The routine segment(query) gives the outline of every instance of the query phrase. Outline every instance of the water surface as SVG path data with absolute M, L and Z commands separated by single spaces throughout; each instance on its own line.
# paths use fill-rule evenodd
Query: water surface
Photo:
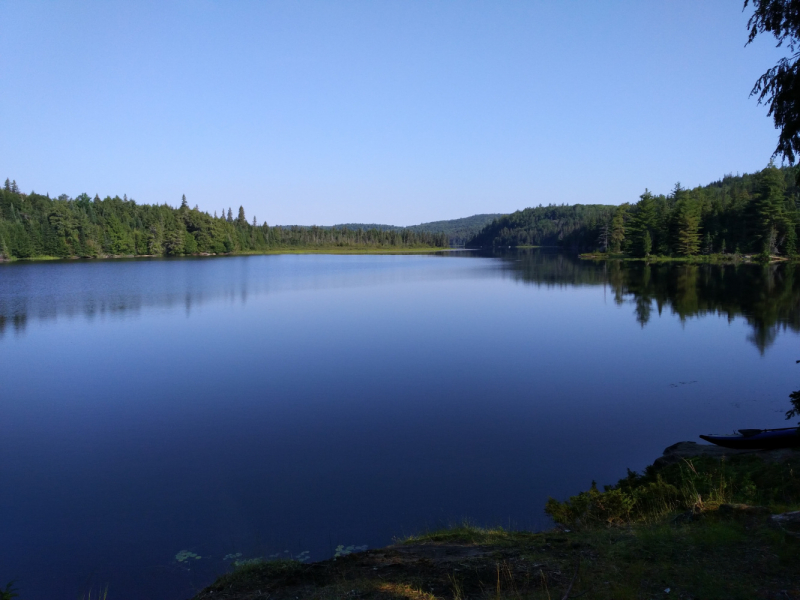
M 309 552 L 312 560 L 328 558 L 337 545 L 383 546 L 399 536 L 468 519 L 478 524 L 537 529 L 548 525 L 542 509 L 548 496 L 563 498 L 597 482 L 610 483 L 649 464 L 667 445 L 711 431 L 784 425 L 789 393 L 799 386 L 800 284 L 791 265 L 726 267 L 587 263 L 568 256 L 534 251 L 502 255 L 360 256 L 291 255 L 162 260 L 100 261 L 0 265 L 0 584 L 15 578 L 23 600 L 73 599 L 108 586 L 110 599 L 185 599 L 229 567 L 225 556 L 240 553 L 243 558 Z M 181 550 L 202 557 L 176 561 Z

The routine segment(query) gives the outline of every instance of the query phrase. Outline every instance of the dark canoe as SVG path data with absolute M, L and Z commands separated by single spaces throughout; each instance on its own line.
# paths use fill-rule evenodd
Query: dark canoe
M 766 449 L 796 447 L 800 447 L 800 428 L 796 427 L 777 429 L 740 429 L 737 433 L 726 435 L 699 435 L 700 438 L 717 445 L 734 449 Z

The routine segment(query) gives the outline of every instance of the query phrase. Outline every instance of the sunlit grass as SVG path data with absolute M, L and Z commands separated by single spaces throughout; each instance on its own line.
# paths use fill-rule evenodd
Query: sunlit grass
M 527 532 L 507 530 L 501 527 L 488 528 L 478 527 L 466 521 L 458 525 L 428 531 L 395 540 L 399 543 L 407 544 L 431 542 L 447 543 L 491 545 L 506 545 L 513 544 L 530 539 L 534 534 Z

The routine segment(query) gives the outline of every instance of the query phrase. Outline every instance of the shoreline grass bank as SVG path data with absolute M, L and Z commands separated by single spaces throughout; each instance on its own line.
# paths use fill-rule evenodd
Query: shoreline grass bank
M 595 486 L 565 501 L 549 500 L 546 510 L 557 523 L 553 530 L 538 533 L 462 525 L 397 541 L 394 545 L 309 564 L 291 560 L 251 562 L 224 575 L 193 600 L 266 598 L 283 600 L 347 598 L 428 600 L 477 598 L 549 600 L 573 598 L 626 599 L 670 598 L 735 600 L 800 598 L 800 513 L 786 513 L 800 507 L 800 449 L 766 453 L 706 452 L 708 446 L 686 443 L 673 446 L 642 474 L 629 473 L 620 482 L 601 491 Z
M 64 261 L 63 262 L 101 260 L 155 258 L 182 258 L 217 257 L 292 254 L 335 254 L 339 255 L 358 254 L 384 254 L 388 255 L 403 254 L 426 254 L 459 251 L 463 251 L 463 248 L 435 247 L 371 247 L 367 246 L 359 247 L 348 247 L 326 246 L 324 247 L 303 248 L 285 247 L 259 251 L 245 251 L 226 253 L 198 253 L 187 255 L 172 256 L 168 255 L 135 255 L 131 254 L 115 255 L 100 255 L 92 257 L 83 257 L 79 256 L 61 257 L 43 255 L 23 258 L 0 259 L 0 263 L 37 262 Z
M 800 262 L 800 256 L 791 257 L 779 256 L 766 256 L 755 254 L 719 254 L 684 256 L 673 256 L 651 255 L 647 257 L 634 257 L 627 254 L 620 254 L 599 252 L 597 253 L 587 253 L 579 254 L 579 258 L 586 260 L 600 261 L 611 260 L 616 260 L 624 262 L 643 262 L 648 264 L 663 263 L 708 264 L 746 264 L 759 263 L 757 264 L 784 262 Z

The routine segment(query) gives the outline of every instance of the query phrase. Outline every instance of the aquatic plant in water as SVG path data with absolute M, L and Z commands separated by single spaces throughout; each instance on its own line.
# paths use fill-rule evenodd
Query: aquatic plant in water
M 234 567 L 236 568 L 254 565 L 271 563 L 270 564 L 289 562 L 305 563 L 310 561 L 310 552 L 306 550 L 301 552 L 296 556 L 292 556 L 287 549 L 285 551 L 269 555 L 266 557 L 257 557 L 246 559 L 242 559 L 242 553 L 228 554 L 222 560 L 231 560 Z
M 368 549 L 368 545 L 362 545 L 358 546 L 352 545 L 348 546 L 338 545 L 335 551 L 334 558 L 343 557 L 356 552 L 362 552 Z
M 191 561 L 191 559 L 198 560 L 202 558 L 202 557 L 194 553 L 187 550 L 180 550 L 175 556 L 176 560 L 181 563 L 186 563 Z
M 98 591 L 97 595 L 96 600 L 106 600 L 108 595 L 108 587 L 107 585 L 104 591 Z M 82 596 L 81 600 L 92 600 L 92 593 L 90 589 L 88 596 Z

